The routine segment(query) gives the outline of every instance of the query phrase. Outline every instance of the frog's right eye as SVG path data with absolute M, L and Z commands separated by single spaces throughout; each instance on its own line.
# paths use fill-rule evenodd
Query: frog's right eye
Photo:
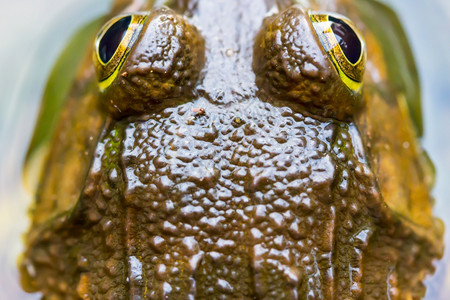
M 309 13 L 301 6 L 295 5 L 278 14 L 267 18 L 255 39 L 253 67 L 257 76 L 256 82 L 260 88 L 271 95 L 268 99 L 277 98 L 294 102 L 301 110 L 318 116 L 329 117 L 345 121 L 350 120 L 354 114 L 363 105 L 362 96 L 363 76 L 366 57 L 364 42 L 356 27 L 351 21 L 344 17 L 336 14 L 322 13 Z
M 360 32 L 353 23 L 347 18 L 338 14 L 322 13 L 315 13 L 310 11 L 309 14 L 314 28 L 324 48 L 342 80 L 351 91 L 357 93 L 361 90 L 366 60 L 366 55 L 365 44 Z
M 100 90 L 103 91 L 112 83 L 117 76 L 119 70 L 126 59 L 130 50 L 137 39 L 149 14 L 134 14 L 132 15 L 124 15 L 113 18 L 103 26 L 96 38 L 94 56 L 94 60 L 99 81 Z

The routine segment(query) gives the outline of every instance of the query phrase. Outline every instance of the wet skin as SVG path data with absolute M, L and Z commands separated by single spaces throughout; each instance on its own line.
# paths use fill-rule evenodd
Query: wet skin
M 97 80 L 103 81 L 103 68 L 96 77 L 90 54 L 83 66 L 61 116 L 37 194 L 31 228 L 27 236 L 27 248 L 21 265 L 23 286 L 30 291 L 41 291 L 47 299 L 89 299 L 348 299 L 414 299 L 424 296 L 423 278 L 433 271 L 432 260 L 442 256 L 442 229 L 439 221 L 432 217 L 431 177 L 429 165 L 420 147 L 403 98 L 391 90 L 380 45 L 349 1 L 311 1 L 307 8 L 287 1 L 198 1 L 166 3 L 170 7 L 146 4 L 138 10 L 151 10 L 138 37 L 112 83 L 98 91 Z M 343 81 L 315 31 L 308 8 L 342 13 L 351 19 L 361 31 L 367 46 L 367 63 L 362 90 L 352 91 Z M 127 4 L 122 1 L 115 6 L 115 14 Z M 127 10 L 137 10 L 133 3 Z

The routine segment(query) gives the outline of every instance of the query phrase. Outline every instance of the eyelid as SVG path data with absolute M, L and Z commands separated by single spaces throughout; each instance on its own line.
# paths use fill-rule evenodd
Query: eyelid
M 99 87 L 101 92 L 103 91 L 113 82 L 126 59 L 132 47 L 138 38 L 141 31 L 150 13 L 138 13 L 136 14 L 128 14 L 116 16 L 105 24 L 97 35 L 95 43 L 94 58 L 95 67 L 97 72 L 99 83 Z M 99 46 L 102 39 L 110 28 L 118 21 L 127 17 L 131 17 L 131 20 L 125 33 L 121 41 L 110 60 L 105 63 L 100 57 Z
M 308 11 L 313 26 L 322 45 L 329 58 L 334 65 L 341 79 L 349 89 L 356 93 L 357 93 L 361 90 L 366 59 L 365 43 L 360 32 L 348 18 L 337 14 L 331 14 L 320 12 Z M 354 32 L 358 38 L 361 45 L 361 53 L 359 58 L 355 63 L 351 63 L 345 55 L 333 31 L 331 26 L 333 22 L 329 20 L 329 16 L 340 20 L 350 27 Z

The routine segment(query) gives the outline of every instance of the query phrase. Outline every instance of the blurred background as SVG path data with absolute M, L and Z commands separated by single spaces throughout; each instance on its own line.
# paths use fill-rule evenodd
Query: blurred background
M 0 0 L 0 34 L 2 41 L 0 48 L 0 254 L 0 299 L 39 299 L 39 295 L 32 295 L 22 292 L 18 280 L 16 265 L 17 257 L 23 247 L 21 237 L 28 227 L 27 208 L 32 199 L 23 187 L 21 170 L 23 161 L 34 126 L 44 86 L 54 63 L 73 33 L 82 25 L 108 11 L 111 0 Z M 436 198 L 435 213 L 446 222 L 446 245 L 450 245 L 450 154 L 450 40 L 450 0 L 385 0 L 398 14 L 404 25 L 415 55 L 422 84 L 422 101 L 425 124 L 425 133 L 422 143 L 437 167 L 437 179 L 434 194 Z M 427 300 L 450 299 L 450 247 L 446 248 L 444 259 L 437 263 L 436 274 L 427 280 Z

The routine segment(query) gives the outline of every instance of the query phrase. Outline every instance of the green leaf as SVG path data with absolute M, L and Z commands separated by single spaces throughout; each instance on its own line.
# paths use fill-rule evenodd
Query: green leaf
M 100 17 L 84 26 L 75 33 L 66 47 L 58 59 L 51 73 L 41 102 L 41 106 L 32 140 L 29 147 L 25 163 L 26 165 L 33 154 L 47 144 L 53 136 L 54 130 L 60 114 L 76 76 L 77 71 L 81 62 L 85 55 L 86 51 L 103 22 L 103 17 Z

